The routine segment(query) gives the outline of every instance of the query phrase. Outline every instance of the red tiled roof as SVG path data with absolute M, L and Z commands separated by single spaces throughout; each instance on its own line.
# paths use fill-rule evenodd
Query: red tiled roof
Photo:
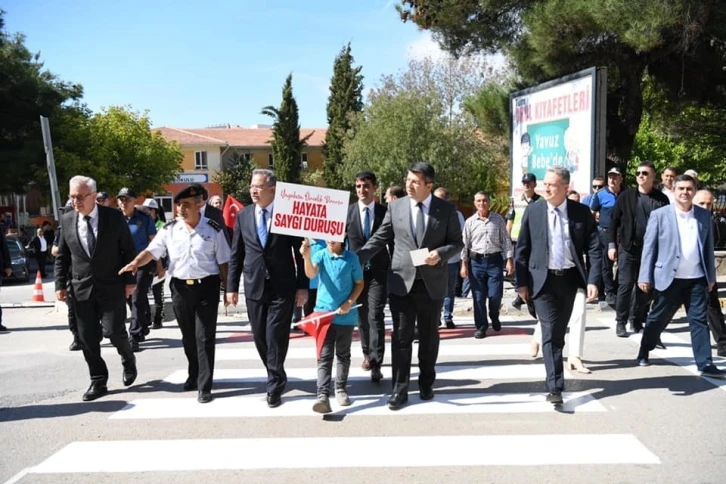
M 237 127 L 227 128 L 201 128 L 183 129 L 167 127 L 161 127 L 154 130 L 161 132 L 165 139 L 176 141 L 182 145 L 187 144 L 206 144 L 227 145 L 235 147 L 268 147 L 273 131 L 269 128 L 241 128 Z M 301 138 L 313 133 L 307 141 L 307 146 L 323 146 L 327 129 L 316 129 L 300 128 Z

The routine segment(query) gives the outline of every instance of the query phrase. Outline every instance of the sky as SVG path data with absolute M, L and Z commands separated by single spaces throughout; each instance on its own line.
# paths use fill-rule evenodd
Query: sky
M 293 90 L 299 106 L 301 127 L 326 127 L 325 109 L 334 58 L 349 41 L 356 65 L 361 65 L 366 89 L 375 86 L 382 75 L 404 70 L 411 58 L 443 55 L 428 33 L 419 31 L 415 25 L 403 23 L 395 10 L 396 0 L 125 0 L 5 0 L 0 8 L 5 10 L 5 29 L 11 33 L 24 33 L 29 51 L 38 53 L 46 68 L 63 80 L 81 84 L 84 88 L 84 100 L 94 112 L 111 105 L 129 105 L 135 110 L 148 110 L 154 127 L 199 128 L 227 123 L 247 127 L 256 124 L 271 124 L 271 119 L 259 113 L 263 106 L 280 104 L 282 85 L 288 73 L 293 73 Z

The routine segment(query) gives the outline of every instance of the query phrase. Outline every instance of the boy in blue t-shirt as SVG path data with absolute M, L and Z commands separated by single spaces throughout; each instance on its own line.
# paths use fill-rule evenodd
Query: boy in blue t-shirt
M 309 241 L 304 238 L 300 251 L 304 259 L 306 277 L 312 278 L 320 274 L 315 311 L 330 312 L 335 310 L 336 313 L 325 339 L 318 362 L 317 399 L 312 409 L 318 413 L 328 413 L 332 411 L 329 400 L 333 353 L 337 357 L 335 390 L 336 400 L 340 406 L 349 406 L 351 402 L 346 389 L 351 357 L 351 346 L 353 330 L 358 320 L 357 308 L 351 309 L 364 288 L 363 272 L 357 255 L 345 249 L 344 243 L 327 241 L 327 248 L 312 252 Z

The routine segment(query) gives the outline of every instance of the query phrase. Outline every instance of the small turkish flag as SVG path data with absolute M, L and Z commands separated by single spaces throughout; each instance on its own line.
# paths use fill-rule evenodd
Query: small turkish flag
M 225 204 L 223 208 L 223 217 L 226 225 L 230 230 L 234 229 L 236 217 L 239 210 L 245 207 L 238 201 L 233 197 L 228 195 L 226 199 Z
M 295 325 L 302 329 L 307 334 L 314 337 L 316 341 L 317 359 L 320 359 L 321 351 L 329 329 L 336 313 L 335 311 L 329 312 L 324 312 L 318 311 L 310 314 L 297 323 Z

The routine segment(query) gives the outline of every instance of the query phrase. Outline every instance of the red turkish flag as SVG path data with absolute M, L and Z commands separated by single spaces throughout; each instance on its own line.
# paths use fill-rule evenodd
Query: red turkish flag
M 299 322 L 295 324 L 309 335 L 314 337 L 316 341 L 317 359 L 319 359 L 321 354 L 322 348 L 328 331 L 336 313 L 334 312 L 314 312 L 304 318 Z
M 237 213 L 245 206 L 238 201 L 233 197 L 228 195 L 226 199 L 225 204 L 223 208 L 223 217 L 226 225 L 230 230 L 234 229 L 236 217 Z

